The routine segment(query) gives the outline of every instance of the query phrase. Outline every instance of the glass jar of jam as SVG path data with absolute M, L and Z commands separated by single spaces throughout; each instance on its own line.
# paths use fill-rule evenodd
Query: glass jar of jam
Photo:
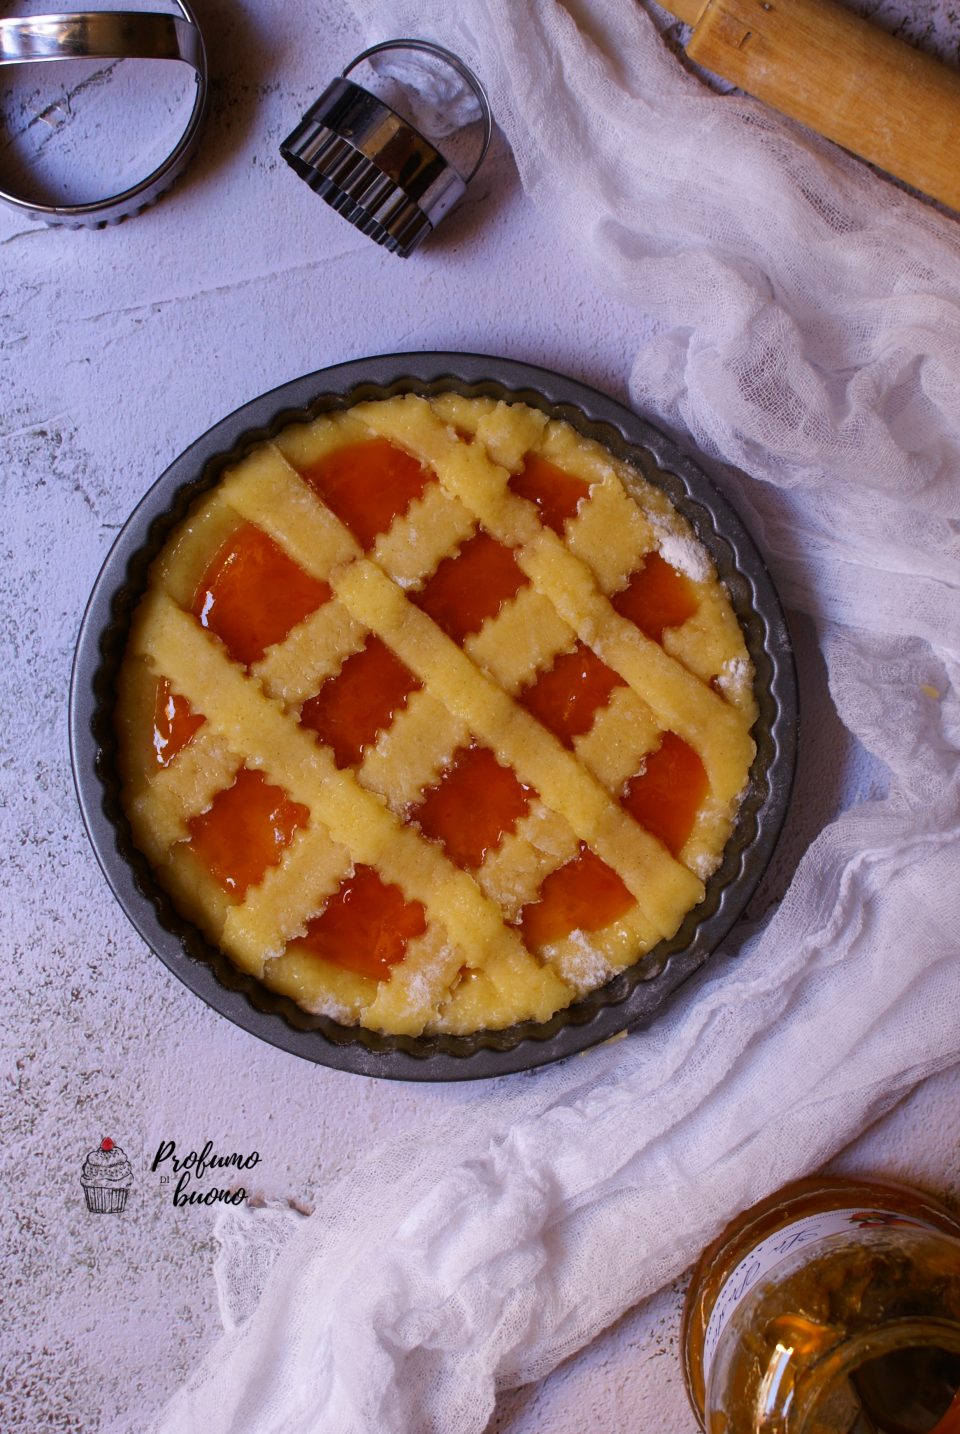
M 682 1338 L 688 1394 L 706 1434 L 960 1434 L 960 1222 L 932 1198 L 907 1189 L 867 1181 L 820 1177 L 797 1182 L 740 1215 L 702 1256 L 694 1272 L 685 1307 Z

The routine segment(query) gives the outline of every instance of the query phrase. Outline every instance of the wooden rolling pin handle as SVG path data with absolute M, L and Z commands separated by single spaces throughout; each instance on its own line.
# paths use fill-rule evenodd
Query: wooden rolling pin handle
M 960 131 L 960 74 L 829 0 L 668 0 L 667 9 L 694 27 L 686 50 L 692 60 L 937 200 L 960 211 L 960 165 L 957 160 Z

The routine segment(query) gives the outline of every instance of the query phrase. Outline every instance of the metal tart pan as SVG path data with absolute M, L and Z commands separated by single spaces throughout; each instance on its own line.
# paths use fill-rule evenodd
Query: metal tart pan
M 651 1020 L 686 979 L 707 961 L 744 909 L 771 857 L 788 807 L 795 763 L 798 711 L 794 664 L 784 614 L 764 562 L 735 511 L 702 472 L 670 440 L 618 402 L 561 374 L 504 358 L 445 352 L 377 356 L 344 363 L 298 378 L 254 399 L 212 427 L 173 462 L 135 508 L 103 564 L 82 620 L 72 672 L 69 713 L 71 758 L 84 823 L 101 868 L 123 910 L 154 952 L 186 986 L 235 1024 L 282 1049 L 330 1067 L 391 1079 L 439 1081 L 485 1078 L 523 1071 L 570 1056 Z M 150 564 L 197 497 L 215 484 L 224 470 L 288 424 L 360 402 L 412 392 L 428 396 L 445 391 L 528 403 L 602 444 L 664 490 L 707 548 L 728 591 L 754 665 L 759 716 L 753 732 L 758 750 L 735 829 L 701 904 L 687 915 L 678 932 L 603 986 L 543 1023 L 525 1022 L 503 1030 L 460 1036 L 385 1036 L 308 1013 L 239 970 L 176 911 L 134 843 L 121 805 L 113 717 L 116 680 L 133 612 L 145 588 Z

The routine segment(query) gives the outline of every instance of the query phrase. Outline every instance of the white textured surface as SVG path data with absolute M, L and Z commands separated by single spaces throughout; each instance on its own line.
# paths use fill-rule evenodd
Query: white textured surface
M 261 1044 L 205 1009 L 148 953 L 112 901 L 85 841 L 70 781 L 65 719 L 70 660 L 83 603 L 112 536 L 144 489 L 188 442 L 237 404 L 299 373 L 370 352 L 441 348 L 497 352 L 555 367 L 623 397 L 627 360 L 644 328 L 635 312 L 626 344 L 620 307 L 606 299 L 522 198 L 509 157 L 499 143 L 469 197 L 430 247 L 403 264 L 336 219 L 279 161 L 276 146 L 336 68 L 359 46 L 331 2 L 197 5 L 209 39 L 215 80 L 210 131 L 190 175 L 149 214 L 103 233 L 49 231 L 0 213 L 0 445 L 7 496 L 3 570 L 5 862 L 1 874 L 11 975 L 3 996 L 6 1031 L 2 1209 L 7 1306 L 18 1314 L 4 1334 L 0 1429 L 136 1430 L 191 1367 L 217 1334 L 209 1211 L 175 1210 L 147 1166 L 160 1141 L 262 1153 L 256 1189 L 322 1209 L 324 1178 L 348 1169 L 378 1132 L 429 1124 L 433 1112 L 454 1106 L 469 1120 L 472 1089 L 387 1085 L 315 1068 Z M 684 1433 L 691 1428 L 675 1357 L 679 1288 L 651 1300 L 537 1388 L 506 1396 L 491 1428 L 512 1434 L 603 1427 Z M 945 1187 L 956 1177 L 960 1084 L 953 1073 L 931 1082 L 860 1143 L 857 1165 Z M 808 629 L 800 639 L 808 691 L 819 691 L 821 720 L 807 726 L 804 762 L 815 776 L 816 801 L 805 806 L 781 866 L 849 796 L 880 779 L 832 726 Z M 89 1216 L 78 1180 L 83 1157 L 107 1133 L 133 1160 L 137 1183 L 121 1219 Z

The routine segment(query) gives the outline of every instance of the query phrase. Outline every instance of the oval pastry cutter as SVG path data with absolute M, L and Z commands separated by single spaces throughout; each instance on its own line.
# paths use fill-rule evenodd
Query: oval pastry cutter
M 360 53 L 327 88 L 280 147 L 282 156 L 308 185 L 349 222 L 390 251 L 406 258 L 428 236 L 464 193 L 486 155 L 492 132 L 492 117 L 488 99 L 479 79 L 455 54 L 432 42 L 410 38 L 385 41 Z M 439 57 L 464 80 L 478 100 L 483 124 L 482 148 L 469 173 L 463 177 L 432 141 L 377 96 L 347 77 L 368 58 L 389 51 L 418 51 Z

